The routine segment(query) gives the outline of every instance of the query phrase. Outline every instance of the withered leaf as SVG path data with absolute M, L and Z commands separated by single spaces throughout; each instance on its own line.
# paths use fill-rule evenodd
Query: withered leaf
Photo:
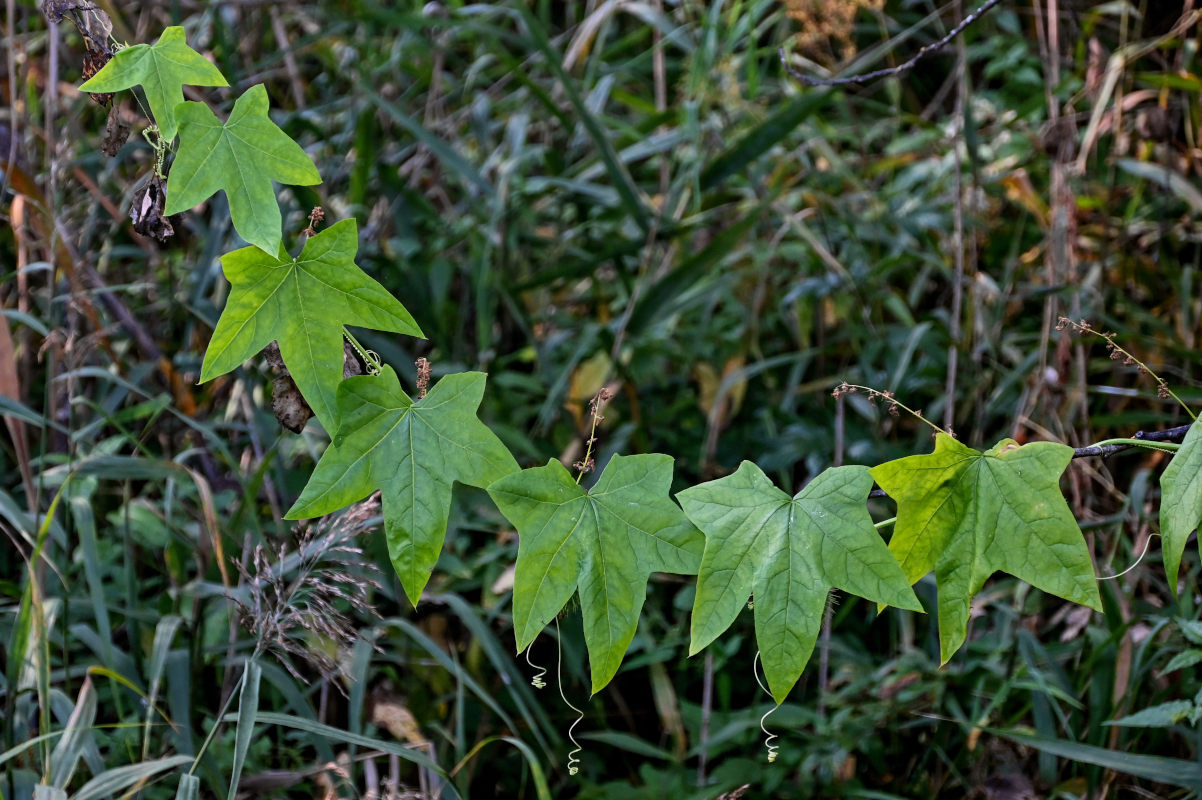
M 91 78 L 103 68 L 112 58 L 112 53 L 107 48 L 98 50 L 89 47 L 85 53 L 82 68 L 82 77 L 86 80 Z M 95 92 L 89 94 L 90 98 L 99 105 L 110 106 L 115 94 L 111 92 Z
M 110 17 L 93 2 L 89 0 L 41 0 L 40 9 L 49 22 L 56 24 L 69 17 L 71 22 L 76 26 L 90 50 L 102 51 L 111 53 L 108 42 L 111 36 L 112 24 Z
M 104 138 L 101 145 L 102 152 L 109 157 L 115 157 L 128 139 L 130 128 L 128 124 L 122 120 L 120 110 L 115 106 L 111 106 L 106 122 Z
M 307 422 L 313 415 L 311 408 L 304 399 L 284 362 L 277 342 L 273 341 L 261 352 L 267 363 L 277 375 L 273 380 L 273 398 L 272 407 L 273 413 L 281 426 L 293 433 L 300 433 Z M 348 341 L 344 341 L 344 358 L 343 379 L 364 374 L 364 364 Z
M 151 171 L 146 180 L 135 188 L 132 198 L 130 214 L 134 230 L 141 235 L 155 238 L 161 243 L 174 234 L 174 230 L 168 218 L 164 213 L 166 190 L 166 181 Z

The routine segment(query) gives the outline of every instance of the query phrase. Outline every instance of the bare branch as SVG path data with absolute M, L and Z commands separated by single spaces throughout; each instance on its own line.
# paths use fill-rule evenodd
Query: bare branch
M 783 47 L 778 49 L 782 65 L 789 75 L 804 85 L 819 86 L 860 85 L 883 77 L 896 76 L 911 69 L 922 59 L 940 50 L 1001 1 L 999 0 L 986 0 L 981 6 L 967 16 L 944 36 L 937 41 L 922 47 L 908 60 L 899 65 L 858 75 L 827 79 L 810 77 L 795 69 L 789 64 Z

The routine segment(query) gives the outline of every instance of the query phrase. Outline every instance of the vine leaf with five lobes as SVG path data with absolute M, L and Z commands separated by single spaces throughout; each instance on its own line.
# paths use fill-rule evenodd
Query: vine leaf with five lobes
M 669 497 L 674 459 L 661 453 L 613 457 L 591 491 L 586 492 L 559 461 L 553 459 L 543 466 L 508 475 L 487 488 L 502 513 L 519 531 L 519 546 L 513 589 L 513 616 L 518 653 L 528 647 L 578 590 L 591 669 L 592 693 L 601 690 L 616 673 L 636 631 L 649 577 L 653 571 L 695 575 L 703 547 L 703 538 Z
M 1007 438 L 983 453 L 969 448 L 944 433 L 939 433 L 933 454 L 910 456 L 871 468 L 873 479 L 898 503 L 897 522 L 889 545 L 911 584 L 934 569 L 938 591 L 939 633 L 942 663 L 946 663 L 966 639 L 971 597 L 978 593 L 992 572 L 1002 570 L 1042 590 L 1097 610 L 1102 610 L 1089 548 L 1059 488 L 1059 479 L 1072 458 L 1072 448 L 1053 442 L 1037 442 L 1021 446 Z
M 753 594 L 757 641 L 769 689 L 779 706 L 800 677 L 814 647 L 830 588 L 835 587 L 876 602 L 922 612 L 922 608 L 902 571 L 875 527 L 865 505 L 873 483 L 866 467 L 849 466 L 827 469 L 791 499 L 754 464 L 745 460 L 734 474 L 681 491 L 677 496 L 687 516 L 706 535 L 705 548 L 700 568 L 692 619 L 690 655 L 698 653 L 727 629 Z
M 179 149 L 169 173 L 165 214 L 172 215 L 201 204 L 220 189 L 226 193 L 235 230 L 249 243 L 272 255 L 280 248 L 282 220 L 272 180 L 291 185 L 321 184 L 321 178 L 312 161 L 300 146 L 269 119 L 267 90 L 260 84 L 249 88 L 236 102 L 227 122 L 223 125 L 205 103 L 182 102 L 175 110 L 180 136 Z
M 220 262 L 233 289 L 211 338 L 202 366 L 202 383 L 234 369 L 275 340 L 295 383 L 326 430 L 333 434 L 337 429 L 336 393 L 344 371 L 343 325 L 351 325 L 421 337 L 422 333 L 404 305 L 354 263 L 358 243 L 356 221 L 344 220 L 308 239 L 299 257 L 291 258 L 281 245 L 278 256 L 268 256 L 256 247 L 246 247 L 224 255 Z
M 142 85 L 155 122 L 165 142 L 170 142 L 175 138 L 177 131 L 176 107 L 184 101 L 182 85 L 225 87 L 228 83 L 216 66 L 186 44 L 184 28 L 176 26 L 166 28 L 156 45 L 136 44 L 117 51 L 111 60 L 92 77 L 79 87 L 81 91 L 92 93 L 115 92 Z
M 1169 585 L 1175 596 L 1177 589 L 1180 564 L 1188 538 L 1202 521 L 1202 424 L 1191 425 L 1181 445 L 1162 474 L 1160 482 L 1162 493 L 1160 512 L 1161 529 L 1163 537 L 1162 553 Z M 1199 538 L 1199 548 L 1202 553 L 1202 537 Z
M 287 520 L 325 515 L 360 500 L 378 488 L 382 494 L 384 523 L 389 554 L 408 598 L 416 606 L 440 554 L 446 533 L 454 481 L 484 488 L 505 475 L 519 471 L 518 464 L 500 439 L 476 416 L 487 380 L 482 372 L 457 373 L 442 378 L 424 398 L 414 401 L 404 393 L 394 370 L 386 365 L 380 375 L 352 377 L 342 382 L 337 393 L 341 421 L 335 438 L 322 456 L 300 497 L 286 515 Z

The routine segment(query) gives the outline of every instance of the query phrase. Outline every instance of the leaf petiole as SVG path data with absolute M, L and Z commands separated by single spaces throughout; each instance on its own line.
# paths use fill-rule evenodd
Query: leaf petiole
M 1093 444 L 1092 447 L 1103 447 L 1115 445 L 1121 445 L 1133 447 L 1138 447 L 1166 452 L 1175 452 L 1180 448 L 1180 444 L 1171 442 L 1161 442 L 1143 439 L 1121 438 L 1114 438 L 1101 441 Z
M 364 348 L 344 327 L 343 332 L 346 339 L 356 351 L 365 364 L 368 373 L 372 376 L 378 376 L 382 369 L 382 364 L 378 356 L 375 352 Z

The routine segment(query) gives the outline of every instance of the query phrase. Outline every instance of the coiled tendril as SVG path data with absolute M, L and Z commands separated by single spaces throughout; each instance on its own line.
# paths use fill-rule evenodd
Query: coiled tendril
M 764 745 L 767 750 L 767 762 L 772 763 L 776 760 L 780 746 L 771 742 L 779 736 L 768 731 L 765 725 L 766 718 L 776 711 L 780 705 L 776 705 L 768 710 L 761 718 L 760 726 L 765 735 Z M 760 651 L 758 649 L 753 661 L 753 674 L 758 684 L 763 691 L 771 697 L 771 693 L 759 674 L 758 667 L 761 661 Z
M 531 656 L 532 644 L 526 648 L 526 659 L 529 666 L 538 672 L 531 678 L 531 685 L 537 689 L 542 689 L 546 687 L 545 675 L 547 674 L 547 668 L 532 663 Z

